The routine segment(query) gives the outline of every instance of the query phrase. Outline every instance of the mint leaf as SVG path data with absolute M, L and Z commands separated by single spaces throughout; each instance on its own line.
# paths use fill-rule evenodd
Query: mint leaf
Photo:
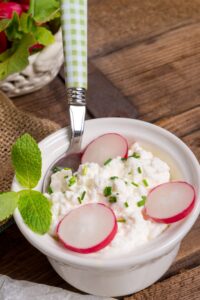
M 37 27 L 36 32 L 34 34 L 35 37 L 38 42 L 39 43 L 45 46 L 46 46 L 54 42 L 55 40 L 53 34 L 47 29 L 43 27 Z
M 0 196 L 0 222 L 3 221 L 8 218 L 12 215 L 14 211 L 17 206 L 18 198 L 18 194 L 14 192 L 9 192 L 5 193 L 1 193 Z
M 59 1 L 55 0 L 34 0 L 30 1 L 30 7 L 28 13 L 31 14 L 34 20 L 40 23 L 44 23 L 53 19 L 59 17 L 60 12 L 59 14 L 60 8 Z
M 37 191 L 33 190 L 23 190 L 18 193 L 19 195 L 18 208 L 24 221 L 28 226 L 31 230 L 39 234 L 45 234 L 49 230 L 51 222 L 52 215 L 51 212 L 51 205 L 48 199 L 41 193 Z
M 29 62 L 28 60 L 29 52 L 29 48 L 36 43 L 35 39 L 32 34 L 25 34 L 19 42 L 13 46 L 16 50 L 9 53 L 10 55 L 4 61 L 0 63 L 0 80 L 2 80 L 12 73 L 18 72 L 22 70 L 27 66 Z
M 15 169 L 17 179 L 21 185 L 28 188 L 32 188 L 36 186 L 41 176 L 41 168 L 42 164 L 41 157 L 41 153 L 36 141 L 28 134 L 25 134 L 18 138 L 12 148 L 11 156 L 12 158 L 12 162 Z

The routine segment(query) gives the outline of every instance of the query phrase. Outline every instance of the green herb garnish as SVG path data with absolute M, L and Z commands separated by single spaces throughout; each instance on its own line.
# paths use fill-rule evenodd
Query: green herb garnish
M 1 193 L 0 196 L 0 222 L 4 221 L 12 215 L 14 211 L 17 206 L 18 198 L 18 194 L 14 192 L 7 192 L 5 193 Z
M 136 187 L 140 187 L 139 186 L 137 183 L 133 182 L 130 183 Z
M 142 172 L 142 171 L 141 167 L 138 167 L 137 169 L 139 174 L 143 173 Z
M 68 182 L 68 186 L 70 187 L 76 183 L 77 179 L 77 177 L 73 175 L 73 177 L 72 175 Z
M 46 233 L 49 229 L 51 222 L 52 215 L 51 212 L 51 205 L 49 200 L 41 193 L 37 191 L 33 190 L 23 190 L 19 192 L 19 195 L 18 208 L 21 214 L 24 221 L 33 231 L 37 233 L 42 234 Z
M 17 180 L 23 187 L 30 188 L 34 188 L 37 184 L 41 176 L 41 168 L 42 162 L 41 157 L 41 153 L 36 141 L 28 134 L 24 134 L 19 138 L 17 140 L 13 146 L 12 147 L 11 158 L 12 156 L 12 163 L 14 167 Z
M 104 188 L 104 192 L 103 192 L 105 197 L 110 196 L 112 193 L 112 187 L 110 186 L 108 186 Z
M 71 168 L 65 167 L 64 170 L 71 170 Z
M 52 170 L 53 173 L 56 173 L 62 170 L 62 168 L 58 166 L 55 166 Z
M 143 183 L 145 187 L 148 187 L 149 185 L 146 179 L 143 179 Z
M 110 163 L 112 160 L 110 157 L 109 159 L 104 162 L 104 166 Z
M 139 153 L 135 152 L 130 156 L 128 157 L 132 157 L 138 159 L 141 157 Z
M 82 175 L 85 176 L 87 175 L 88 170 L 88 166 L 86 165 L 84 165 L 82 169 Z
M 112 180 L 114 180 L 120 178 L 117 176 L 113 176 L 109 178 Z
M 121 161 L 126 161 L 128 159 L 126 158 L 121 158 Z
M 13 214 L 16 207 L 18 207 L 20 213 L 24 221 L 31 230 L 39 234 L 43 234 L 49 231 L 50 226 L 52 217 L 51 210 L 51 205 L 49 200 L 41 193 L 31 189 L 37 185 L 41 176 L 41 169 L 42 165 L 41 158 L 41 153 L 36 141 L 28 134 L 25 134 L 18 138 L 13 146 L 11 155 L 12 159 L 12 163 L 15 169 L 17 181 L 26 189 L 18 192 L 9 192 L 0 194 L 0 222 L 6 219 Z
M 128 202 L 125 202 L 124 205 L 126 208 L 130 206 L 129 205 Z
M 86 190 L 85 192 L 84 190 L 80 197 L 78 197 L 78 200 L 80 204 L 81 204 L 86 194 Z
M 109 198 L 109 202 L 112 203 L 116 203 L 117 201 L 117 197 L 115 196 L 110 196 Z
M 126 222 L 126 219 L 122 217 L 123 218 L 119 218 L 118 217 L 117 222 L 124 223 Z
M 142 196 L 141 198 L 143 199 L 139 201 L 137 203 L 138 208 L 139 207 L 144 206 L 147 198 L 146 196 Z
M 49 185 L 47 189 L 48 194 L 52 194 L 53 192 L 53 191 L 50 185 Z

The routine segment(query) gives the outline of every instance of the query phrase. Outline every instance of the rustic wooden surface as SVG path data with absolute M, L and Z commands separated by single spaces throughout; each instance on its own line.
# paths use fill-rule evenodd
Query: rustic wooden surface
M 164 1 L 118 0 L 91 0 L 89 7 L 89 51 L 90 55 L 89 74 L 89 82 L 90 82 L 87 118 L 94 118 L 106 116 L 121 116 L 140 119 L 152 122 L 169 130 L 182 139 L 194 152 L 200 160 L 200 4 L 200 0 L 187 1 L 181 0 Z M 134 300 L 141 299 L 155 300 L 174 299 L 200 299 L 200 220 L 199 218 L 190 233 L 185 237 L 175 263 L 158 283 L 147 289 L 134 295 L 130 299 Z M 21 279 L 44 283 L 74 290 L 57 275 L 50 266 L 46 258 L 26 241 L 14 224 L 0 236 L 0 273 L 8 275 L 16 279 Z M 48 118 L 57 122 L 62 126 L 66 126 L 68 123 L 64 81 L 62 69 L 60 73 L 53 82 L 38 92 L 14 99 L 16 106 L 37 116 Z

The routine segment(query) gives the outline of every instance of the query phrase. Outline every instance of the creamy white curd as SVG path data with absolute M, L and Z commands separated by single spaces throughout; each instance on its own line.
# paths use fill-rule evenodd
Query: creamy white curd
M 129 149 L 129 157 L 125 160 L 120 157 L 106 161 L 103 167 L 95 163 L 87 163 L 79 166 L 78 171 L 74 175 L 70 169 L 63 169 L 57 172 L 52 175 L 50 185 L 52 192 L 51 194 L 45 194 L 52 203 L 52 222 L 50 231 L 50 235 L 54 236 L 56 227 L 59 221 L 71 210 L 87 203 L 94 203 L 101 202 L 111 207 L 115 214 L 118 221 L 118 231 L 114 239 L 108 246 L 101 250 L 89 255 L 98 256 L 120 256 L 131 251 L 153 239 L 166 229 L 167 225 L 143 219 L 142 210 L 148 191 L 159 184 L 170 181 L 170 168 L 166 163 L 141 147 L 138 143 L 134 143 Z

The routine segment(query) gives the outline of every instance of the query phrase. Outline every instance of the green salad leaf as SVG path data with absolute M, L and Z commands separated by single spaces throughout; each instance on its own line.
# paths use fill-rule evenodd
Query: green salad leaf
M 6 53 L 6 59 L 4 55 L 4 60 L 0 62 L 0 80 L 2 80 L 12 73 L 18 72 L 25 68 L 28 64 L 29 63 L 28 59 L 29 53 L 29 48 L 37 42 L 32 34 L 25 34 L 22 39 L 18 42 L 13 44 L 13 46 L 11 50 L 9 49 Z
M 11 22 L 11 20 L 9 19 L 1 19 L 0 22 L 0 32 L 4 31 L 9 25 Z
M 32 15 L 33 19 L 37 22 L 42 23 L 44 23 L 53 19 L 59 17 L 60 13 L 60 8 L 59 1 L 57 0 L 32 0 L 30 3 L 30 7 L 28 13 Z
M 7 219 L 8 218 L 12 215 L 14 211 L 17 206 L 18 198 L 18 194 L 14 192 L 9 192 L 5 193 L 1 193 L 0 196 L 0 222 Z
M 34 188 L 38 183 L 40 179 L 41 175 L 41 165 L 42 167 L 41 153 L 37 143 L 36 142 L 30 135 L 26 133 L 19 138 L 17 140 L 14 145 L 13 145 L 11 154 L 13 166 L 14 166 L 16 174 L 16 177 L 20 184 L 24 187 L 30 188 Z
M 37 191 L 33 190 L 23 190 L 18 193 L 19 195 L 18 208 L 25 223 L 26 224 L 28 225 L 31 230 L 39 234 L 44 234 L 49 230 L 51 222 L 52 215 L 51 212 L 51 205 L 48 199 L 41 193 Z
M 43 27 L 37 27 L 37 28 L 34 35 L 36 39 L 38 42 L 39 43 L 45 46 L 46 46 L 54 42 L 55 40 L 53 34 L 47 29 Z

